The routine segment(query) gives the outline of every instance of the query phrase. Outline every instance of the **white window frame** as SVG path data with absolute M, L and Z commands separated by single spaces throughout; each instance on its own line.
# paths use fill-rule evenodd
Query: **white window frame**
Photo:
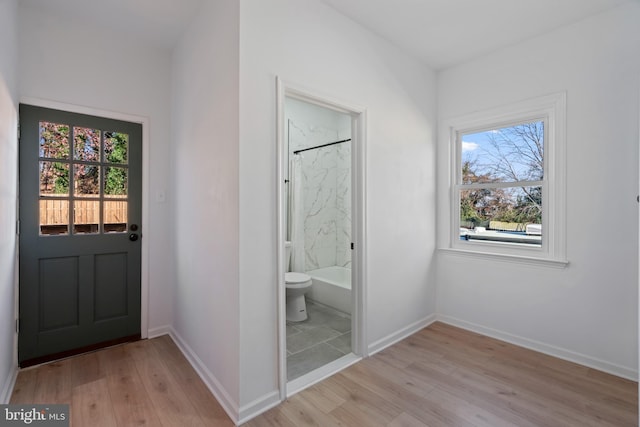
M 440 127 L 441 153 L 439 165 L 447 165 L 445 173 L 439 173 L 439 247 L 441 251 L 462 255 L 560 267 L 566 266 L 566 169 L 565 161 L 566 145 L 566 93 L 562 93 L 544 96 L 443 121 Z M 534 121 L 544 121 L 544 177 L 542 183 L 543 204 L 542 225 L 542 245 L 538 246 L 485 241 L 465 241 L 460 239 L 460 216 L 459 191 L 465 187 L 462 183 L 461 163 L 462 157 L 462 135 L 507 127 Z M 513 186 L 513 183 L 493 185 L 491 187 Z

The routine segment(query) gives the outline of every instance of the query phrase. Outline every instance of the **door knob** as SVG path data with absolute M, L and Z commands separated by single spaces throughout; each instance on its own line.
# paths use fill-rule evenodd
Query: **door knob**
M 138 240 L 139 238 L 138 234 L 134 233 L 131 233 L 129 236 L 129 240 L 134 242 Z

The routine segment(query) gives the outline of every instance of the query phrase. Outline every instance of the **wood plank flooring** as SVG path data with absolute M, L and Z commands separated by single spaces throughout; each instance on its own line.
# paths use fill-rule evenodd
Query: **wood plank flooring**
M 147 426 L 151 427 L 210 426 L 234 426 L 232 422 L 169 336 L 125 344 L 24 370 L 19 373 L 10 403 L 44 403 L 48 404 L 65 403 L 70 404 L 71 425 L 75 427 L 86 427 Z
M 638 398 L 637 383 L 440 323 L 436 323 L 395 345 L 295 395 L 282 404 L 246 423 L 247 427 L 295 427 L 308 426 L 331 427 L 408 427 L 471 426 L 478 427 L 587 426 L 638 426 Z M 169 337 L 163 337 L 122 345 L 21 371 L 10 403 L 70 403 L 72 426 L 232 426 L 231 421 Z
M 247 427 L 281 426 L 286 427 L 317 426 L 428 427 L 470 426 L 479 427 L 588 426 L 638 426 L 638 392 L 637 383 L 437 322 L 395 345 L 295 395 L 279 406 L 248 422 Z

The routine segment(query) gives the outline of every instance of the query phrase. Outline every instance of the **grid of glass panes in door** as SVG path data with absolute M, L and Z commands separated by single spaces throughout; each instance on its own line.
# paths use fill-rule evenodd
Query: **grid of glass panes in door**
M 90 234 L 123 232 L 127 230 L 128 193 L 127 188 L 128 167 L 127 160 L 129 135 L 122 133 L 49 122 L 39 122 L 39 213 L 40 235 Z

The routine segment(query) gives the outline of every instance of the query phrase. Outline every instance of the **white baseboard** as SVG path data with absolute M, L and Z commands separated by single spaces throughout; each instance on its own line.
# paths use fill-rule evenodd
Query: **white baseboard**
M 438 314 L 436 320 L 444 323 L 500 340 L 529 349 L 588 367 L 634 381 L 638 381 L 638 371 L 575 352 L 541 342 L 483 326 L 449 316 Z
M 390 346 L 415 333 L 436 321 L 436 314 L 432 314 L 425 318 L 411 324 L 402 329 L 391 334 L 381 339 L 376 341 L 368 346 L 368 357 Z
M 253 401 L 246 405 L 244 405 L 240 408 L 239 419 L 236 425 L 241 425 L 253 418 L 265 412 L 281 403 L 279 390 L 276 390 Z
M 147 338 L 150 339 L 169 334 L 171 334 L 172 329 L 170 325 L 166 325 L 164 326 L 157 327 L 155 328 L 149 329 L 147 334 Z
M 238 405 L 227 392 L 214 375 L 209 370 L 195 353 L 185 342 L 173 328 L 169 328 L 169 335 L 173 340 L 199 376 L 215 397 L 225 411 L 236 425 L 239 425 L 239 412 Z
M 13 366 L 10 370 L 8 376 L 4 382 L 1 390 L 0 391 L 0 404 L 8 404 L 12 394 L 14 388 L 18 373 L 18 366 Z

